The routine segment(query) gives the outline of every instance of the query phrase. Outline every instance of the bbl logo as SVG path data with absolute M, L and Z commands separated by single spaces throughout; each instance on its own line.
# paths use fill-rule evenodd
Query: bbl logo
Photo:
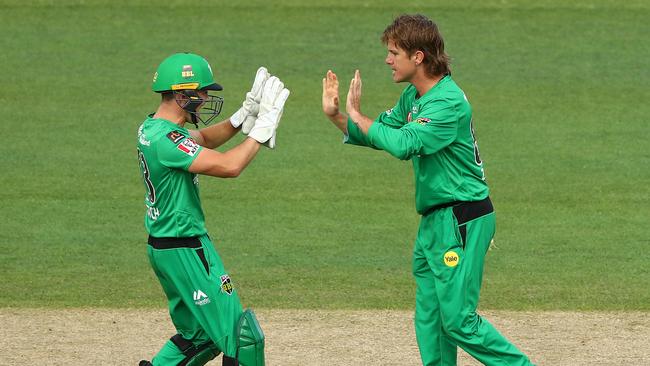
M 233 286 L 230 279 L 228 275 L 226 274 L 227 275 L 223 275 L 220 277 L 221 283 L 221 290 L 229 295 L 231 295 L 233 291 Z
M 192 69 L 192 65 L 184 65 L 182 69 L 182 77 L 185 78 L 189 78 L 194 77 L 194 74 Z
M 454 267 L 458 265 L 459 261 L 459 257 L 457 253 L 453 251 L 449 251 L 444 254 L 444 263 L 449 267 Z

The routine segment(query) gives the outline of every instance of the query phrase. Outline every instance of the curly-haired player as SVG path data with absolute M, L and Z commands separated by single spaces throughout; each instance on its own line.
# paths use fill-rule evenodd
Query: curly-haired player
M 485 365 L 531 365 L 530 360 L 476 312 L 482 279 L 484 258 L 495 231 L 495 217 L 472 124 L 472 110 L 464 93 L 452 79 L 442 38 L 435 23 L 421 15 L 401 15 L 386 29 L 381 37 L 389 52 L 384 62 L 391 68 L 394 82 L 408 82 L 396 105 L 373 120 L 362 114 L 360 109 L 361 79 L 358 69 L 351 82 L 346 103 L 347 116 L 339 111 L 338 82 L 336 75 L 329 70 L 323 80 L 323 112 L 344 133 L 346 143 L 383 150 L 400 159 L 412 161 L 415 173 L 416 209 L 422 215 L 413 255 L 413 273 L 417 284 L 416 296 L 415 329 L 423 365 L 456 365 L 457 345 Z

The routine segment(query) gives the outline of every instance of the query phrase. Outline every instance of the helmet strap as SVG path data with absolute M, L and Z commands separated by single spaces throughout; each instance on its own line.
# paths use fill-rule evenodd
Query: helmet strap
M 191 123 L 194 124 L 195 128 L 198 128 L 198 121 L 197 116 L 195 112 L 189 112 L 191 117 Z

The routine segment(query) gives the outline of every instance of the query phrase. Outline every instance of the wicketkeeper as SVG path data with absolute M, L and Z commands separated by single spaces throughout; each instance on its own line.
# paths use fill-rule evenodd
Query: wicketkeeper
M 168 299 L 169 312 L 177 332 L 164 345 L 151 361 L 140 361 L 140 366 L 200 366 L 215 358 L 219 353 L 223 353 L 223 365 L 264 366 L 264 336 L 252 310 L 243 310 L 234 284 L 226 270 L 206 230 L 199 195 L 198 174 L 224 178 L 237 177 L 254 158 L 262 145 L 274 148 L 277 129 L 289 91 L 277 77 L 270 75 L 264 67 L 259 68 L 252 87 L 240 109 L 228 119 L 212 126 L 194 130 L 185 129 L 185 123 L 190 122 L 198 128 L 198 123 L 208 124 L 220 114 L 223 99 L 213 93 L 223 89 L 214 80 L 212 69 L 203 57 L 189 53 L 177 53 L 165 59 L 159 66 L 153 78 L 152 91 L 161 94 L 161 102 L 156 112 L 148 116 L 138 130 L 137 152 L 146 191 L 144 198 L 146 210 L 145 225 L 149 234 L 147 250 L 151 265 Z M 213 150 L 233 137 L 239 131 L 248 136 L 242 143 L 223 153 Z

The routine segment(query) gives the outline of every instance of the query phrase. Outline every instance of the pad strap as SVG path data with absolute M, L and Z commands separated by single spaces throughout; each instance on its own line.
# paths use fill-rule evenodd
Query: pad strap
M 182 353 L 186 356 L 184 360 L 180 362 L 177 366 L 199 366 L 204 365 L 209 361 L 215 358 L 220 353 L 216 348 L 213 343 L 209 341 L 198 346 L 194 346 L 192 342 L 184 338 L 179 333 L 171 337 L 171 341 L 177 346 Z

